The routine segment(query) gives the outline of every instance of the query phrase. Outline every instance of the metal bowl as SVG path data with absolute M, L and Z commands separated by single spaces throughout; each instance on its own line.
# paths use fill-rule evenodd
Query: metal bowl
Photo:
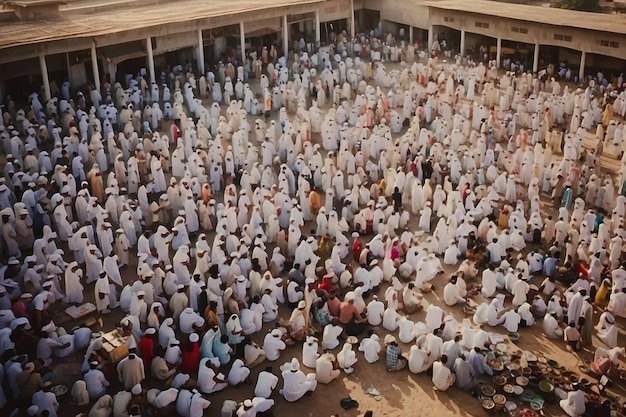
M 495 388 L 493 386 L 486 384 L 485 384 L 481 386 L 481 390 L 482 394 L 489 397 L 493 396 L 496 392 Z
M 516 383 L 520 386 L 524 387 L 527 385 L 528 385 L 529 380 L 527 377 L 523 376 L 518 376 L 516 379 Z
M 505 376 L 501 375 L 498 375 L 493 377 L 493 380 L 496 386 L 502 386 L 506 384 L 507 383 L 507 379 Z
M 488 398 L 482 400 L 482 404 L 483 408 L 487 410 L 491 410 L 495 408 L 495 403 L 492 399 Z
M 545 393 L 549 393 L 553 392 L 554 388 L 554 385 L 549 382 L 550 381 L 543 381 L 539 382 L 538 386 L 541 391 Z

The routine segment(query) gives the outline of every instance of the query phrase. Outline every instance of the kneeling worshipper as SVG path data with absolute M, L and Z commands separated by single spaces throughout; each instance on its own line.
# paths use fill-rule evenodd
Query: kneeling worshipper
M 567 415 L 571 417 L 580 417 L 584 414 L 586 410 L 585 397 L 585 393 L 580 388 L 579 383 L 574 383 L 572 386 L 572 391 L 566 393 L 559 389 L 555 391 L 556 395 L 563 399 L 559 403 L 560 406 Z
M 345 334 L 348 336 L 357 336 L 366 330 L 367 316 L 363 318 L 355 304 L 356 294 L 352 291 L 345 294 L 344 300 L 341 304 L 340 309 L 339 321 L 344 325 Z
M 264 413 L 268 411 L 274 404 L 274 400 L 261 397 L 254 397 L 252 400 L 248 399 L 244 400 L 241 404 L 239 408 L 236 412 L 237 417 L 256 417 L 260 413 Z
M 109 417 L 113 411 L 113 398 L 108 394 L 99 398 L 92 407 L 89 412 L 88 417 Z
M 407 361 L 398 345 L 396 340 L 394 336 L 388 334 L 385 337 L 384 341 L 386 348 L 386 360 L 387 370 L 390 372 L 394 372 L 399 371 L 405 368 L 407 364 Z
M 370 330 L 368 333 L 368 337 L 364 338 L 361 342 L 358 349 L 359 351 L 363 352 L 365 358 L 368 363 L 376 363 L 379 359 L 379 355 L 381 348 L 380 344 L 379 337 Z
M 455 382 L 455 374 L 451 372 L 447 365 L 448 358 L 444 353 L 439 360 L 433 363 L 433 369 L 432 380 L 435 390 L 442 391 L 447 391 Z
M 613 316 L 610 312 L 606 311 L 600 315 L 598 323 L 595 327 L 597 331 L 598 338 L 610 348 L 613 348 L 617 346 L 618 329 L 615 325 L 615 320 Z
M 293 310 L 289 320 L 286 325 L 290 339 L 298 341 L 302 340 L 307 336 L 308 332 L 308 310 L 306 309 L 307 305 L 306 301 L 302 300 L 298 303 L 297 308 Z
M 348 374 L 353 372 L 354 370 L 353 366 L 357 363 L 356 353 L 352 349 L 352 342 L 357 342 L 358 340 L 351 336 L 344 345 L 342 350 L 337 354 L 337 361 L 340 367 Z
M 427 370 L 431 366 L 428 360 L 428 356 L 427 352 L 420 348 L 416 345 L 412 345 L 410 351 L 408 361 L 408 366 L 411 373 L 417 374 L 421 373 Z
M 281 366 L 282 375 L 284 382 L 283 388 L 278 392 L 289 402 L 294 402 L 298 400 L 307 393 L 315 391 L 317 386 L 317 382 L 315 373 L 304 374 L 304 372 L 300 370 L 300 362 L 294 357 L 290 362 L 287 362 Z
M 273 374 L 273 370 L 272 366 L 268 366 L 262 371 L 258 374 L 257 381 L 254 391 L 255 396 L 263 398 L 269 398 L 279 382 L 279 378 Z
M 459 357 L 455 359 L 453 370 L 455 375 L 456 380 L 455 383 L 457 387 L 463 390 L 469 390 L 476 386 L 477 382 L 476 375 L 472 365 L 468 360 Z
M 315 364 L 316 373 L 316 378 L 318 382 L 323 384 L 327 384 L 331 382 L 341 375 L 341 371 L 339 365 L 334 355 L 329 352 L 325 352 L 317 358 Z
M 598 347 L 595 352 L 594 357 L 594 361 L 592 362 L 590 367 L 594 374 L 600 376 L 615 377 L 620 378 L 624 372 L 620 367 L 619 355 L 624 355 L 624 347 L 616 347 L 608 350 L 602 347 Z

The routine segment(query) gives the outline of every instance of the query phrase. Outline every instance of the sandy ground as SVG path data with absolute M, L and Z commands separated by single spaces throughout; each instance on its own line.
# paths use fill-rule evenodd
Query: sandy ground
M 313 396 L 306 396 L 295 403 L 287 403 L 278 393 L 278 388 L 282 387 L 282 378 L 272 397 L 275 401 L 273 416 L 325 417 L 335 414 L 342 416 L 357 416 L 368 410 L 374 410 L 374 416 L 404 417 L 413 416 L 480 416 L 486 413 L 476 398 L 454 387 L 444 393 L 433 390 L 431 379 L 427 374 L 413 375 L 407 370 L 396 373 L 388 373 L 385 368 L 384 352 L 381 352 L 381 360 L 374 364 L 368 364 L 361 353 L 357 352 L 358 361 L 354 373 L 349 375 L 344 374 L 329 385 L 319 385 Z M 511 351 L 523 349 L 555 359 L 563 365 L 575 371 L 578 358 L 564 350 L 564 342 L 549 340 L 542 333 L 542 328 L 539 324 L 532 328 L 520 330 L 521 338 L 516 346 L 510 343 L 503 328 L 485 330 L 503 334 Z M 253 384 L 234 388 L 230 387 L 210 397 L 212 403 L 204 416 L 218 416 L 224 399 L 231 399 L 239 402 L 252 397 L 256 376 L 269 362 L 265 362 L 251 371 Z M 81 355 L 77 354 L 74 358 L 62 361 L 55 366 L 55 382 L 71 386 L 75 380 L 81 378 L 80 369 Z M 446 267 L 446 273 L 439 275 L 432 281 L 434 291 L 425 295 L 424 306 L 433 303 L 443 306 L 443 289 L 455 267 Z M 301 344 L 287 349 L 273 365 L 275 374 L 280 374 L 278 367 L 293 357 L 301 358 Z M 88 411 L 88 407 L 76 407 L 66 398 L 61 404 L 59 416 L 73 416 L 78 412 Z M 105 318 L 104 331 L 112 330 L 123 315 L 118 308 Z M 130 283 L 135 279 L 136 259 L 132 258 L 130 266 L 122 271 L 124 283 Z M 349 395 L 359 403 L 358 409 L 344 411 L 338 402 Z M 460 306 L 444 309 L 460 323 L 466 316 Z M 551 416 L 565 415 L 558 406 L 546 404 L 546 415 Z M 260 344 L 271 325 L 267 324 L 262 331 L 254 335 L 253 339 Z M 383 397 L 378 400 L 364 391 L 370 387 L 375 387 Z M 93 301 L 93 284 L 85 287 L 85 301 Z M 414 322 L 425 320 L 425 311 L 408 316 Z M 626 339 L 622 323 L 620 323 L 619 345 L 624 345 Z M 120 388 L 118 381 L 111 381 L 112 385 L 108 392 L 113 395 Z M 314 222 L 305 225 L 302 232 L 306 236 L 314 226 Z M 143 388 L 160 387 L 152 381 L 146 380 Z M 382 340 L 387 331 L 382 328 L 374 329 Z M 586 360 L 592 356 L 593 351 L 580 353 Z M 550 203 L 544 203 L 543 211 L 553 211 Z M 281 316 L 288 316 L 288 308 L 283 307 Z M 410 228 L 417 228 L 417 222 L 413 217 Z M 543 278 L 537 277 L 531 281 L 538 285 Z M 401 344 L 403 351 L 408 352 L 410 345 Z M 473 299 L 478 303 L 484 301 L 480 295 Z M 250 85 L 258 91 L 258 83 L 253 81 Z M 69 329 L 74 323 L 68 322 L 64 326 Z M 313 141 L 320 142 L 320 137 L 313 137 Z M 601 345 L 598 340 L 594 338 L 594 345 Z M 303 367 L 304 372 L 314 372 Z M 600 312 L 595 312 L 595 321 Z M 249 122 L 254 126 L 254 118 Z M 163 131 L 169 131 L 165 125 Z M 209 240 L 214 236 L 210 233 Z

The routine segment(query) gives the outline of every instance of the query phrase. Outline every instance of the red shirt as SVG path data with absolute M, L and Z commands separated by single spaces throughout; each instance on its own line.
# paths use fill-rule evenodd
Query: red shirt
M 181 370 L 186 373 L 194 373 L 198 371 L 200 358 L 200 347 L 198 343 L 186 342 L 186 345 L 182 347 L 182 361 Z
M 15 317 L 26 317 L 30 318 L 30 315 L 27 310 L 27 306 L 25 302 L 21 300 L 17 300 L 13 305 L 12 308 L 13 314 L 14 312 Z
M 318 289 L 324 290 L 328 292 L 330 292 L 331 291 L 333 287 L 332 278 L 327 276 L 325 276 L 324 278 L 323 276 L 322 282 L 318 285 Z
M 360 256 L 361 248 L 361 244 L 360 237 L 359 239 L 358 237 L 354 240 L 352 248 L 354 256 L 358 259 L 359 254 Z
M 145 369 L 151 369 L 151 363 L 154 357 L 154 341 L 152 337 L 142 336 L 139 343 L 138 347 L 140 351 L 144 366 Z

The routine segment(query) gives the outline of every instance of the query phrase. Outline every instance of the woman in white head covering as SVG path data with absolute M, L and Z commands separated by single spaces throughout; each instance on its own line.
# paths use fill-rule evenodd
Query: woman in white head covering
M 71 394 L 73 402 L 79 406 L 84 406 L 89 404 L 89 396 L 86 387 L 85 381 L 81 380 L 77 380 L 72 387 Z
M 83 300 L 83 287 L 81 283 L 81 279 L 83 276 L 83 270 L 79 267 L 78 262 L 74 261 L 69 264 L 65 271 L 65 287 L 66 289 L 65 302 L 69 304 L 75 303 L 78 304 L 82 304 Z
M 159 343 L 163 349 L 167 348 L 169 344 L 169 340 L 175 338 L 175 333 L 172 327 L 174 325 L 174 321 L 171 317 L 167 317 L 163 322 L 159 328 L 158 332 L 159 336 Z
M 353 366 L 357 363 L 356 353 L 352 349 L 352 343 L 345 343 L 341 351 L 337 355 L 337 359 L 339 366 L 343 369 L 345 373 L 349 374 L 353 372 L 354 370 Z
M 240 323 L 239 317 L 235 314 L 232 314 L 227 321 L 225 326 L 227 334 L 229 338 L 229 344 L 233 345 L 237 345 L 242 342 L 244 338 L 243 329 Z
M 150 307 L 150 311 L 147 317 L 147 326 L 157 329 L 160 328 L 160 320 L 163 316 L 163 305 L 159 302 L 153 302 Z
M 107 394 L 102 397 L 98 399 L 89 412 L 88 417 L 108 417 L 112 414 L 113 408 L 113 400 L 111 396 Z

